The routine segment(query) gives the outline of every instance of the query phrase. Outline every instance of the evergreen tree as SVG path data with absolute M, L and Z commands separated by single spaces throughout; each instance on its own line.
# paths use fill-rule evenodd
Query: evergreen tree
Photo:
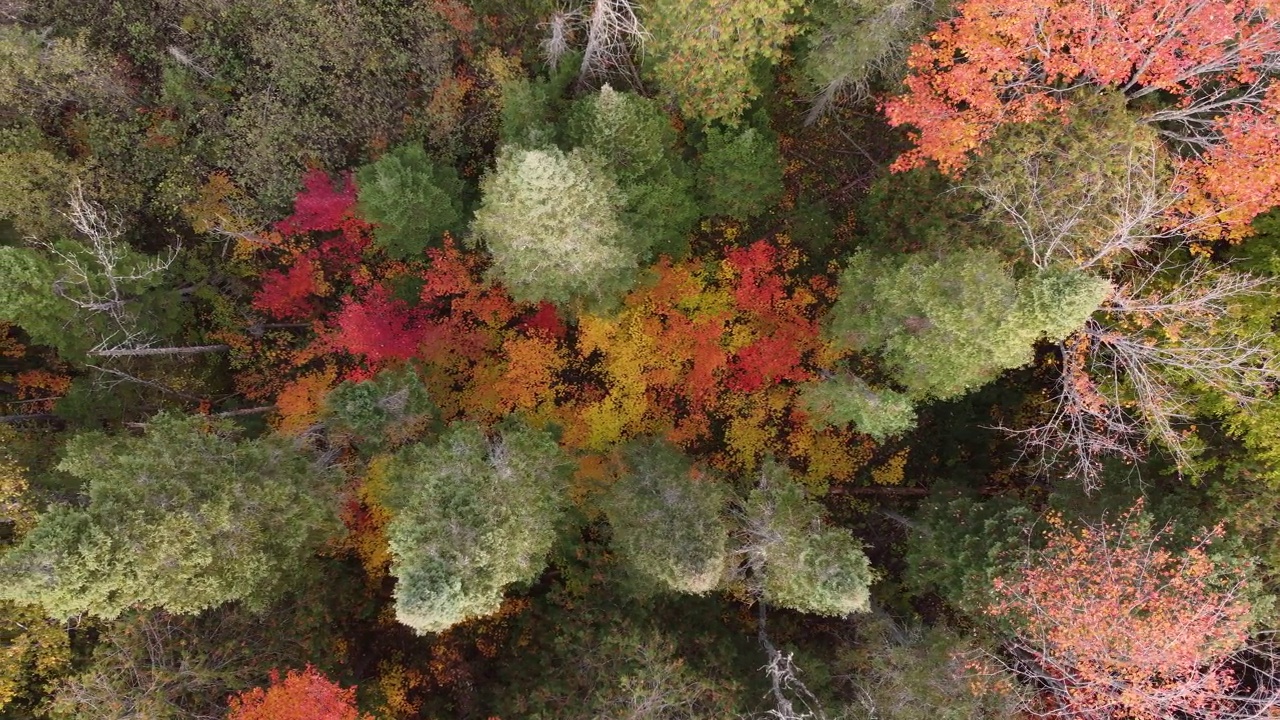
M 780 60 L 785 46 L 798 29 L 797 25 L 786 21 L 791 12 L 802 4 L 800 0 L 655 0 L 645 6 L 644 22 L 651 35 L 644 48 L 653 55 L 652 71 L 660 86 L 673 95 L 684 115 L 702 120 L 735 122 L 751 100 L 759 95 L 760 88 L 753 72 L 758 63 Z
M 911 398 L 887 388 L 875 389 L 854 375 L 842 374 L 829 379 L 806 384 L 802 390 L 801 401 L 809 412 L 814 415 L 816 424 L 820 426 L 854 424 L 858 431 L 871 436 L 879 441 L 908 431 L 915 427 L 916 415 Z
M 395 594 L 397 619 L 420 633 L 439 632 L 465 620 L 497 612 L 508 585 L 535 580 L 543 570 L 565 500 L 568 462 L 551 435 L 519 425 L 503 428 L 491 441 L 478 425 L 461 423 L 451 426 L 435 444 L 416 444 L 399 451 L 388 470 L 394 516 L 387 529 L 392 558 L 391 572 L 397 579 Z
M 59 468 L 86 483 L 87 505 L 53 507 L 41 517 L 37 526 L 0 563 L 0 572 L 7 580 L 0 592 L 4 598 L 41 604 L 53 618 L 89 614 L 112 619 L 130 607 L 160 608 L 179 613 L 193 613 L 238 599 L 260 606 L 284 588 L 325 536 L 336 529 L 335 472 L 319 465 L 291 441 L 277 437 L 236 442 L 230 424 L 163 413 L 148 423 L 144 436 L 110 436 L 95 432 L 78 435 L 68 442 Z
M 474 230 L 493 257 L 492 274 L 507 286 L 514 298 L 521 301 L 550 301 L 561 305 L 606 303 L 621 295 L 632 284 L 639 259 L 648 252 L 645 242 L 629 233 L 619 218 L 625 200 L 615 182 L 596 155 L 580 149 L 566 155 L 556 148 L 532 150 L 510 150 L 500 153 L 495 170 L 482 180 L 482 204 L 475 216 Z
M 408 143 L 383 154 L 376 162 L 364 166 L 357 171 L 355 177 L 358 193 L 358 210 L 363 218 L 377 225 L 374 234 L 375 242 L 382 247 L 394 258 L 407 260 L 417 257 L 444 232 L 458 229 L 462 217 L 461 194 L 463 184 L 452 167 L 441 167 L 431 161 L 422 146 Z
M 912 398 L 948 398 L 961 395 L 996 378 L 1004 370 L 1023 366 L 1033 359 L 1033 344 L 1042 337 L 1057 342 L 1084 323 L 1111 290 L 1108 282 L 1090 276 L 1050 270 L 1016 281 L 1000 257 L 991 251 L 966 249 L 937 257 L 911 256 L 903 260 L 878 259 L 864 252 L 854 256 L 840 279 L 840 297 L 832 311 L 831 330 L 837 341 L 857 350 L 879 350 L 894 380 L 902 385 Z
M 421 431 L 434 413 L 434 408 L 420 379 L 411 367 L 384 370 L 369 380 L 358 382 L 345 381 L 329 393 L 325 399 L 325 417 L 330 431 L 342 435 L 350 435 L 361 445 L 372 449 L 402 441 Z
M 828 526 L 823 522 L 821 505 L 805 497 L 805 490 L 784 468 L 769 460 L 761 471 L 761 480 L 748 496 L 743 509 L 744 548 L 753 582 L 758 582 L 764 601 L 803 612 L 834 616 L 868 611 L 870 598 L 869 587 L 877 578 L 857 539 L 846 529 Z
M 1036 514 L 1016 500 L 1008 498 L 981 499 L 966 495 L 949 499 L 933 500 L 923 505 L 914 518 L 915 529 L 909 536 L 906 545 L 906 569 L 903 577 L 910 588 L 919 593 L 935 592 L 955 607 L 967 612 L 980 613 L 990 598 L 989 593 L 994 579 L 1009 569 L 1034 536 L 1030 533 Z
M 703 213 L 707 215 L 723 215 L 746 221 L 765 211 L 780 200 L 783 192 L 783 178 L 782 163 L 776 143 L 773 139 L 755 128 L 738 131 L 713 127 L 708 130 L 705 150 L 699 159 L 697 178 Z
M 601 158 L 616 180 L 625 198 L 622 219 L 631 233 L 644 239 L 653 255 L 664 254 L 679 258 L 688 252 L 688 234 L 699 213 L 694 201 L 691 173 L 679 153 L 679 139 L 670 119 L 657 102 L 634 93 L 619 92 L 606 85 L 598 93 L 581 98 L 571 107 L 567 121 L 567 137 L 573 145 L 586 148 Z
M 613 534 L 613 543 L 639 573 L 670 589 L 681 592 L 702 593 L 712 589 L 719 583 L 726 561 L 727 530 L 722 517 L 727 495 L 721 485 L 709 478 L 698 478 L 690 460 L 674 446 L 660 440 L 633 443 L 625 452 L 627 471 L 610 489 L 603 503 Z
M 75 314 L 75 306 L 54 294 L 53 289 L 57 274 L 56 266 L 41 254 L 31 249 L 12 247 L 0 247 L 0 319 L 20 326 L 35 343 L 55 347 L 66 356 L 88 349 L 87 339 L 77 334 L 71 321 Z

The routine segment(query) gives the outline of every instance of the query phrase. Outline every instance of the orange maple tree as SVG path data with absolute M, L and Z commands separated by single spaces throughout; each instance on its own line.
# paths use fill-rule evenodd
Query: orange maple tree
M 1236 239 L 1247 232 L 1242 228 L 1259 212 L 1280 203 L 1280 147 L 1272 140 L 1280 131 L 1280 113 L 1270 75 L 1280 55 L 1280 4 L 1273 0 L 1050 0 L 1032 3 L 1019 0 L 965 0 L 957 4 L 955 13 L 911 51 L 906 93 L 888 100 L 883 106 L 891 125 L 915 127 L 909 136 L 916 146 L 896 160 L 894 170 L 907 170 L 932 159 L 946 173 L 956 175 L 1001 125 L 1062 114 L 1073 92 L 1085 87 L 1121 91 L 1147 122 L 1153 123 L 1182 160 L 1176 188 L 1187 195 L 1179 214 L 1212 221 L 1199 223 L 1199 234 Z
M 271 672 L 271 684 L 267 689 L 257 688 L 232 697 L 229 702 L 228 720 L 372 720 L 372 716 L 361 714 L 355 705 L 355 688 L 344 689 L 309 665 L 302 671 L 290 670 L 282 680 L 276 670 Z
M 1153 530 L 1140 502 L 1114 522 L 1070 529 L 1058 515 L 1050 514 L 1047 544 L 1009 577 L 996 581 L 989 614 L 1015 628 L 1016 637 L 1007 646 L 1006 666 L 1042 691 L 1033 712 L 1056 717 L 1161 720 L 1174 717 L 1207 718 L 1263 717 L 1277 709 L 1280 695 L 1274 684 L 1246 678 L 1244 657 L 1259 650 L 1248 649 L 1250 612 L 1242 569 L 1210 554 L 1208 545 L 1223 534 L 1221 526 L 1204 533 L 1190 549 L 1177 553 L 1164 547 L 1171 537 L 1169 526 Z

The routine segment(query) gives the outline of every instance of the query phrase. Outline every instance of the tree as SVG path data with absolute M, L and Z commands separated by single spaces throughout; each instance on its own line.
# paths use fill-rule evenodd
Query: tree
M 75 166 L 58 155 L 48 141 L 34 129 L 23 130 L 7 130 L 0 133 L 0 216 L 11 221 L 16 231 L 24 237 L 49 237 L 66 232 L 66 221 L 57 211 L 61 204 L 60 199 L 76 173 Z
M 626 199 L 621 218 L 631 233 L 645 241 L 652 255 L 668 254 L 677 260 L 688 252 L 688 234 L 699 213 L 693 198 L 693 178 L 680 153 L 679 138 L 669 118 L 656 101 L 634 93 L 619 92 L 605 84 L 598 93 L 580 99 L 570 108 L 566 122 L 568 139 L 575 145 L 590 150 L 603 160 Z
M 256 688 L 230 698 L 227 720 L 372 720 L 372 716 L 360 714 L 355 701 L 355 687 L 345 689 L 327 678 L 309 664 L 303 671 L 290 669 L 282 680 L 277 670 L 271 670 L 270 683 L 268 689 Z
M 863 101 L 871 99 L 873 83 L 891 87 L 898 85 L 907 72 L 906 61 L 911 44 L 924 34 L 948 2 L 936 0 L 895 0 L 886 3 L 863 0 L 826 0 L 813 4 L 809 10 L 813 31 L 806 37 L 808 49 L 801 57 L 801 68 L 814 93 L 813 106 L 805 121 L 812 124 L 834 103 L 844 100 Z
M 853 256 L 840 279 L 840 297 L 833 308 L 830 329 L 837 341 L 857 350 L 879 350 L 893 379 L 905 387 L 912 398 L 946 398 L 958 396 L 995 378 L 1000 372 L 1027 364 L 1033 359 L 1033 344 L 1042 337 L 1057 341 L 1084 324 L 1111 291 L 1108 282 L 1080 273 L 1048 271 L 1015 281 L 1005 263 L 992 251 L 959 250 L 932 261 L 915 254 L 903 260 L 880 260 L 864 252 Z
M 532 302 L 547 300 L 566 307 L 577 302 L 596 304 L 619 297 L 632 283 L 639 258 L 648 251 L 643 241 L 629 234 L 619 216 L 624 202 L 615 182 L 593 154 L 579 149 L 567 155 L 555 148 L 539 150 L 516 150 L 500 153 L 496 168 L 481 183 L 482 203 L 475 216 L 475 232 L 493 257 L 492 275 L 507 286 L 515 300 Z
M 1126 108 L 1123 94 L 1082 94 L 1065 113 L 1065 117 L 1008 125 L 999 129 L 966 173 L 963 184 L 987 201 L 983 219 L 992 224 L 1013 228 L 1032 265 L 1044 269 L 1056 264 L 1104 272 L 1138 254 L 1177 236 L 1182 228 L 1162 226 L 1162 218 L 1178 200 L 1171 187 L 1173 167 L 1155 129 L 1143 124 Z
M 396 444 L 419 433 L 430 420 L 435 410 L 419 377 L 412 367 L 383 370 L 371 379 L 358 382 L 345 381 L 329 392 L 324 401 L 325 406 L 324 417 L 332 433 L 352 436 L 362 446 L 377 448 L 385 444 Z
M 35 716 L 46 708 L 51 692 L 71 669 L 72 651 L 69 628 L 62 623 L 47 617 L 39 605 L 1 601 L 0 606 L 0 716 Z M 23 537 L 35 524 L 37 515 L 27 478 L 27 469 L 10 457 L 7 449 L 0 452 L 0 546 L 6 550 Z M 15 439 L 10 432 L 0 433 L 6 446 Z
M 706 121 L 721 120 L 732 123 L 736 121 L 749 102 L 759 95 L 760 89 L 752 73 L 756 61 L 778 62 L 785 46 L 799 28 L 786 21 L 791 12 L 801 4 L 795 0 L 656 0 L 647 6 L 644 20 L 651 36 L 646 48 L 654 54 L 653 73 L 660 86 L 672 94 L 686 116 Z
M 400 451 L 387 471 L 392 491 L 393 518 L 386 529 L 393 558 L 391 572 L 397 579 L 395 594 L 397 619 L 420 633 L 439 632 L 463 621 L 497 612 L 508 585 L 535 580 L 543 570 L 565 500 L 568 462 L 549 434 L 516 424 L 501 429 L 491 441 L 477 424 L 456 423 L 433 444 L 416 443 Z
M 930 624 L 900 623 L 885 615 L 878 614 L 857 623 L 856 636 L 843 648 L 828 671 L 844 685 L 848 697 L 840 720 L 1014 720 L 1020 717 L 1020 695 L 994 681 L 982 682 L 980 678 L 966 677 L 965 659 L 979 651 L 985 638 L 975 638 L 972 632 L 961 633 L 942 623 Z
M 281 591 L 336 524 L 335 473 L 288 440 L 272 437 L 236 442 L 229 422 L 161 413 L 150 421 L 142 436 L 111 436 L 95 432 L 77 435 L 68 442 L 59 469 L 85 482 L 88 501 L 84 506 L 53 506 L 21 543 L 0 560 L 0 570 L 8 580 L 0 596 L 18 601 L 40 603 L 53 618 L 87 614 L 112 619 L 131 607 L 162 608 L 178 613 L 192 613 L 238 599 L 260 606 Z
M 1276 360 L 1269 327 L 1253 326 L 1245 307 L 1256 303 L 1270 281 L 1213 261 L 1183 237 L 1186 225 L 1168 225 L 1164 220 L 1179 198 L 1170 186 L 1171 163 L 1154 130 L 1136 121 L 1119 93 L 1081 96 L 1065 113 L 1066 125 L 1055 118 L 1001 127 L 966 175 L 968 187 L 987 200 L 986 221 L 1014 229 L 1027 263 L 1066 282 L 1081 270 L 1108 278 L 1112 289 L 1092 318 L 1079 328 L 1063 326 L 1048 336 L 1067 339 L 1057 346 L 1062 371 L 1041 422 L 1013 431 L 1046 470 L 1078 477 L 1092 487 L 1105 454 L 1136 462 L 1145 452 L 1144 444 L 1155 439 L 1185 469 L 1192 458 L 1183 431 L 1200 396 L 1223 397 L 1230 413 L 1261 399 L 1258 389 Z M 1048 295 L 1037 302 L 1047 313 L 1061 313 Z M 1058 297 L 1069 288 L 1057 287 Z
M 128 102 L 127 85 L 111 72 L 112 63 L 109 57 L 89 47 L 88 32 L 72 37 L 49 37 L 49 31 L 36 32 L 19 23 L 6 23 L 0 30 L 0 104 L 18 110 L 18 114 L 37 120 L 44 119 L 69 102 L 77 102 L 87 106 L 121 107 Z
M 760 472 L 759 481 L 743 505 L 741 515 L 741 553 L 750 572 L 748 582 L 760 600 L 803 612 L 836 616 L 868 611 L 870 598 L 869 587 L 877 577 L 859 543 L 848 530 L 824 525 L 821 505 L 805 497 L 805 491 L 784 468 L 767 460 Z
M 462 218 L 461 195 L 463 184 L 452 167 L 441 167 L 431 161 L 419 144 L 407 144 L 388 151 L 375 162 L 361 167 L 355 174 L 359 203 L 357 210 L 363 218 L 375 224 L 374 239 L 393 258 L 406 260 L 418 257 L 426 246 L 433 243 L 443 232 L 456 230 Z
M 910 520 L 902 519 L 911 531 L 905 544 L 903 580 L 912 591 L 919 594 L 935 593 L 957 609 L 972 615 L 980 615 L 990 602 L 992 584 L 995 578 L 1007 573 L 1017 559 L 1017 552 L 1039 537 L 1034 531 L 1035 514 L 1018 499 L 1007 497 L 980 498 L 970 494 L 957 496 L 939 491 L 938 496 L 925 502 Z
M 1133 259 L 1116 275 L 1115 289 L 1102 304 L 1099 312 L 1059 346 L 1062 371 L 1041 422 L 1013 431 L 1039 458 L 1044 470 L 1052 468 L 1083 480 L 1088 488 L 1096 484 L 1103 456 L 1113 455 L 1133 462 L 1144 455 L 1147 442 L 1157 441 L 1180 467 L 1189 467 L 1194 449 L 1185 430 L 1201 407 L 1216 405 L 1214 413 L 1223 414 L 1243 409 L 1268 398 L 1267 381 L 1280 367 L 1269 327 L 1259 328 L 1241 312 L 1254 297 L 1264 295 L 1272 279 L 1234 271 L 1200 257 L 1188 257 L 1185 250 L 1176 249 L 1153 256 Z
M 1201 535 L 1197 542 L 1185 550 L 1168 550 L 1170 527 L 1154 528 L 1139 503 L 1117 520 L 1072 529 L 1057 515 L 1048 516 L 1049 533 L 1044 550 L 1028 553 L 1018 570 L 994 583 L 995 598 L 986 612 L 1013 630 L 1004 654 L 985 658 L 1040 689 L 1041 697 L 1028 709 L 1052 717 L 1121 717 L 1151 720 L 1174 717 L 1225 719 L 1267 717 L 1280 707 L 1280 680 L 1274 674 L 1275 649 L 1250 639 L 1250 605 L 1243 567 L 1215 555 L 1208 545 L 1223 534 L 1221 526 Z
M 35 240 L 40 251 L 17 249 L 9 250 L 15 282 L 15 320 L 30 322 L 36 335 L 75 355 L 106 358 L 142 356 L 195 354 L 228 350 L 226 345 L 157 346 L 159 332 L 172 312 L 173 295 L 164 296 L 163 278 L 178 257 L 179 247 L 175 245 L 161 256 L 147 256 L 131 248 L 123 239 L 124 229 L 122 220 L 85 196 L 83 186 L 77 182 L 71 187 L 68 220 L 79 236 L 76 240 Z M 74 325 L 84 333 L 59 338 L 50 326 L 55 316 L 71 307 L 63 322 Z M 53 276 L 49 286 L 41 290 L 36 283 L 48 279 L 51 271 Z M 49 293 L 66 302 L 50 302 Z
M 87 339 L 66 330 L 76 310 L 72 304 L 51 292 L 57 273 L 55 265 L 38 252 L 28 248 L 0 247 L 0 317 L 23 328 L 34 342 L 58 348 L 64 355 L 74 355 L 77 350 L 84 352 Z
M 957 174 L 1002 125 L 1061 115 L 1073 104 L 1073 89 L 1118 90 L 1183 158 L 1179 162 L 1181 179 L 1175 186 L 1186 198 L 1172 215 L 1201 219 L 1194 231 L 1209 237 L 1240 238 L 1254 215 L 1280 202 L 1280 181 L 1274 170 L 1278 158 L 1266 139 L 1275 135 L 1280 108 L 1270 72 L 1280 51 L 1280 21 L 1265 0 L 1181 0 L 1161 6 L 1135 0 L 1056 0 L 1048 5 L 970 0 L 957 4 L 956 14 L 912 50 L 906 93 L 888 101 L 884 109 L 892 125 L 912 125 L 915 148 L 899 158 L 894 167 L 901 171 L 933 159 L 947 173 Z
M 117 620 L 99 626 L 92 655 L 52 693 L 52 717 L 104 720 L 224 720 L 228 694 L 250 688 L 278 664 L 298 662 L 307 649 L 303 635 L 327 630 L 306 623 L 310 612 L 305 606 L 290 602 L 263 612 L 251 612 L 238 605 L 226 605 L 195 615 L 175 615 L 159 610 L 127 613 Z
M 854 424 L 858 430 L 880 441 L 911 430 L 916 425 L 916 413 L 911 398 L 887 388 L 873 388 L 856 376 L 847 373 L 807 384 L 800 400 L 819 426 Z
M 613 535 L 613 543 L 640 574 L 677 592 L 704 593 L 717 587 L 726 566 L 727 529 L 722 514 L 727 498 L 724 488 L 712 478 L 699 477 L 688 458 L 676 448 L 659 439 L 631 443 L 624 452 L 626 468 L 602 501 Z
M 639 21 L 638 4 L 632 0 L 592 0 L 590 13 L 586 21 L 586 42 L 579 71 L 580 81 L 585 82 L 616 77 L 634 86 L 639 86 L 639 77 L 633 55 L 650 36 Z M 566 14 L 560 11 L 556 17 L 564 19 Z M 554 43 L 548 43 L 546 47 L 550 50 L 554 47 Z
M 699 157 L 697 172 L 697 185 L 704 214 L 730 216 L 742 221 L 746 221 L 764 212 L 781 198 L 783 191 L 782 163 L 775 140 L 755 128 L 748 128 L 741 131 L 712 128 L 707 131 L 705 152 Z

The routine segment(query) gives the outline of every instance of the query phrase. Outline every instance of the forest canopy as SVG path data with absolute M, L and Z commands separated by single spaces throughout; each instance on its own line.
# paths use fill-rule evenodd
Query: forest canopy
M 1280 285 L 1280 5 L 1269 0 L 252 0 L 0 0 L 0 720 L 607 720 L 1024 720 L 1249 720 L 1280 715 Z

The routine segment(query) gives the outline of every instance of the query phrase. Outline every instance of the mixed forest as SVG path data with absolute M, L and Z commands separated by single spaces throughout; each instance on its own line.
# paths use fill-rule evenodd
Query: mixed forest
M 802 720 L 1237 720 L 1280 716 L 1280 2 L 1248 0 L 0 0 L 0 718 L 115 720 Z

